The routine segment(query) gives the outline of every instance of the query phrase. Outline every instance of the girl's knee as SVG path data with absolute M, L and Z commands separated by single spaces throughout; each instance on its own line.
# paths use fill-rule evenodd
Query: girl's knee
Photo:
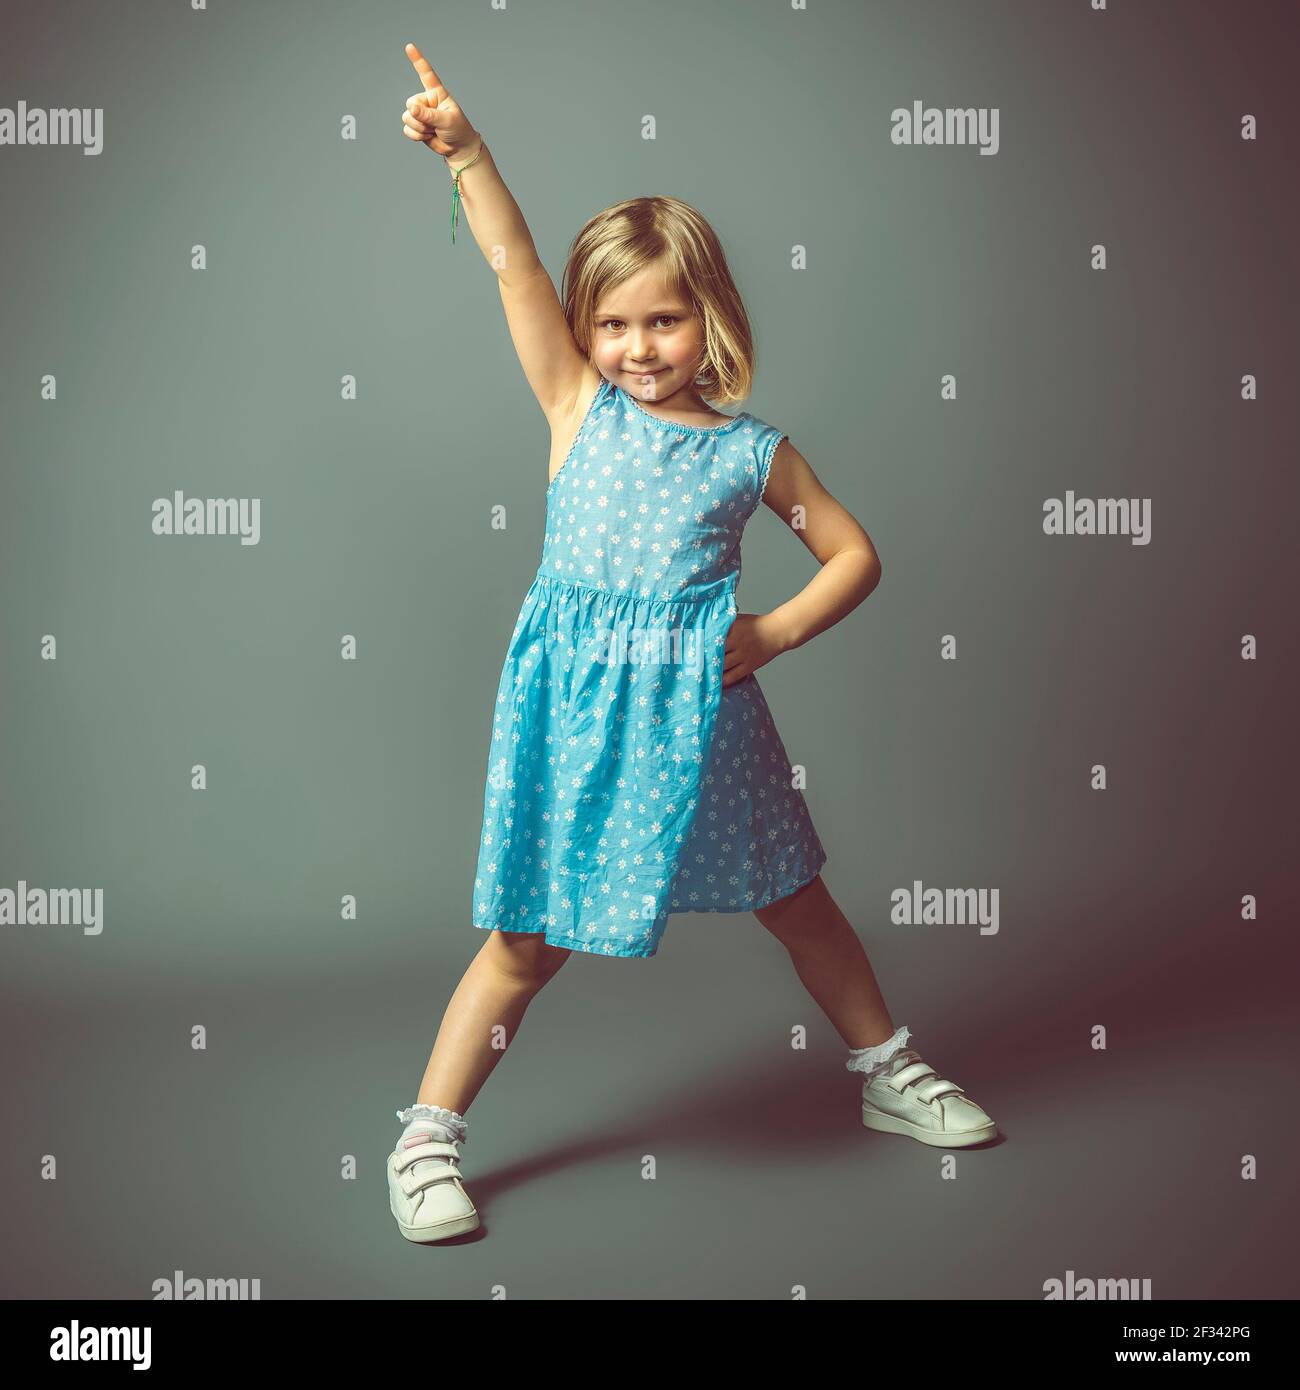
M 762 925 L 780 940 L 785 941 L 806 936 L 810 929 L 815 929 L 821 916 L 813 910 L 813 902 L 817 893 L 818 877 L 808 882 L 784 897 L 756 910 L 754 914 Z
M 510 932 L 497 929 L 490 933 L 490 942 L 494 946 L 496 964 L 504 971 L 521 980 L 546 980 L 555 974 L 572 953 L 569 949 L 549 945 L 541 933 Z

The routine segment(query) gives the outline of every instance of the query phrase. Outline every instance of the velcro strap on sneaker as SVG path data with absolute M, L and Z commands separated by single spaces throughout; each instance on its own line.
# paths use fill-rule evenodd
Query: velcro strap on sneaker
M 422 1160 L 433 1159 L 459 1158 L 458 1150 L 453 1144 L 443 1141 L 430 1139 L 429 1142 L 412 1146 L 399 1151 L 394 1166 L 399 1172 L 409 1168 L 412 1164 Z
M 411 1197 L 421 1190 L 446 1182 L 460 1179 L 461 1175 L 458 1169 L 450 1164 L 438 1162 L 428 1164 L 417 1171 L 409 1171 L 400 1175 L 399 1182 L 402 1190 L 407 1197 Z
M 893 1075 L 881 1075 L 874 1079 L 882 1080 L 901 1093 L 911 1083 L 920 1081 L 924 1078 L 937 1076 L 933 1068 L 921 1060 L 909 1064 Z
M 928 1104 L 943 1096 L 953 1094 L 963 1094 L 963 1089 L 950 1081 L 941 1079 L 935 1076 L 918 1084 L 911 1093 L 921 1100 Z

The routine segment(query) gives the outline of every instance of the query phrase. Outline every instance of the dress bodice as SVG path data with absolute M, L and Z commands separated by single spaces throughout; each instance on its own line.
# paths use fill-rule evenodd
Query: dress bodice
M 744 410 L 716 427 L 694 427 L 652 416 L 635 398 L 603 376 L 564 464 L 547 489 L 547 515 L 540 570 L 544 575 L 615 593 L 673 600 L 716 588 L 720 580 L 740 578 L 742 530 L 761 500 L 773 453 L 783 434 Z

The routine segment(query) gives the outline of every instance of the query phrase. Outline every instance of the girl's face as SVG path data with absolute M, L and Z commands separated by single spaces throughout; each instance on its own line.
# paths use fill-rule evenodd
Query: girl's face
M 669 290 L 658 268 L 650 265 L 606 294 L 597 305 L 590 350 L 592 360 L 605 377 L 639 399 L 662 403 L 679 394 L 679 401 L 698 401 L 693 382 L 704 360 L 703 324 L 689 302 Z

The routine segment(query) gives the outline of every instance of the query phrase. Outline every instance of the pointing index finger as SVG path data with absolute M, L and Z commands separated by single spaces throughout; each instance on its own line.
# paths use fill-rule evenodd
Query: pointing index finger
M 437 94 L 435 105 L 446 96 L 446 91 L 442 86 L 438 77 L 418 48 L 412 43 L 408 43 L 405 50 L 408 57 L 418 73 L 426 91 Z

